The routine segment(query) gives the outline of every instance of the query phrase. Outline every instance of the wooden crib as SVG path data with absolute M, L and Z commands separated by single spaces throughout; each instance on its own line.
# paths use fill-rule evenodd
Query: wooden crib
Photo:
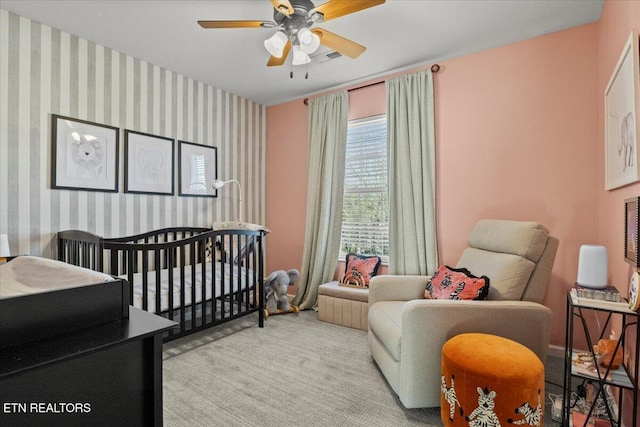
M 258 325 L 263 328 L 264 320 L 263 309 L 264 301 L 263 294 L 264 258 L 263 251 L 264 231 L 254 230 L 212 230 L 208 228 L 188 227 L 178 227 L 157 230 L 132 236 L 117 238 L 105 238 L 89 232 L 74 230 L 58 232 L 58 260 L 105 273 L 127 280 L 130 284 L 130 304 L 134 306 L 178 322 L 179 326 L 165 334 L 164 340 L 168 341 L 258 311 Z

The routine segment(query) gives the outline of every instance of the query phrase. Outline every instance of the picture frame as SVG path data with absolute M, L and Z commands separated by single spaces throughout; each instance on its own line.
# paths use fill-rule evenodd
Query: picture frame
M 635 197 L 633 198 L 625 199 L 625 217 L 624 252 L 625 260 L 637 269 L 639 267 L 638 250 L 638 245 L 640 242 L 640 230 L 639 226 L 640 222 L 640 197 Z
M 638 134 L 640 130 L 640 121 L 638 117 L 640 110 L 640 76 L 639 41 L 638 30 L 634 29 L 626 42 L 619 59 L 614 69 L 605 91 L 605 189 L 610 190 L 627 185 L 640 180 L 640 153 L 638 149 Z
M 217 177 L 217 147 L 183 141 L 179 141 L 178 150 L 179 183 L 178 187 L 180 196 L 204 197 L 217 197 L 217 190 L 212 188 L 211 184 Z
M 168 195 L 174 195 L 174 139 L 131 130 L 125 130 L 124 137 L 124 149 L 125 153 L 124 160 L 124 193 Z
M 52 146 L 51 188 L 76 190 L 110 192 L 118 192 L 119 134 L 119 128 L 55 114 L 52 114 L 51 140 Z

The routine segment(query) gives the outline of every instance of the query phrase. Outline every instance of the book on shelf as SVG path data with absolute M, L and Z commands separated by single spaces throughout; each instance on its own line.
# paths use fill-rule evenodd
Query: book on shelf
M 569 291 L 574 305 L 578 305 L 586 307 L 596 308 L 603 309 L 612 310 L 620 312 L 636 313 L 629 309 L 629 302 L 625 298 L 621 298 L 619 302 L 596 299 L 584 297 L 579 297 L 578 294 L 577 289 L 573 288 Z
M 573 288 L 576 289 L 576 293 L 579 298 L 584 298 L 602 301 L 621 302 L 623 299 L 620 293 L 617 288 L 611 285 L 607 286 L 604 288 L 591 288 L 582 286 L 576 283 Z

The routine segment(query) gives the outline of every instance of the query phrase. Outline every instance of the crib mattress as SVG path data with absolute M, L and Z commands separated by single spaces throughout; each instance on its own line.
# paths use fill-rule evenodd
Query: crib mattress
M 192 305 L 192 292 L 195 288 L 195 304 L 202 303 L 202 272 L 203 264 L 195 264 L 195 281 L 192 275 L 192 266 L 186 266 L 160 270 L 160 304 L 161 312 L 168 311 L 170 305 L 169 294 L 173 294 L 172 308 L 177 309 L 181 307 L 183 287 L 181 283 L 182 272 L 184 269 L 184 297 L 185 305 Z M 205 263 L 205 297 L 206 301 L 243 290 L 254 287 L 254 275 L 253 270 L 231 264 L 222 264 L 217 262 L 213 264 Z M 156 313 L 156 271 L 150 271 L 146 273 L 147 279 L 147 311 Z M 133 278 L 133 306 L 143 309 L 143 298 L 144 292 L 143 287 L 144 273 L 134 273 Z M 123 275 L 122 278 L 129 280 L 128 275 Z

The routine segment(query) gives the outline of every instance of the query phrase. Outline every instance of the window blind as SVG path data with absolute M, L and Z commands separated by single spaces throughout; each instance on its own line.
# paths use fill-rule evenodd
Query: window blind
M 387 129 L 386 114 L 349 121 L 347 136 L 342 231 L 341 256 L 350 252 L 383 256 L 385 259 L 388 255 L 388 177 L 387 144 Z

